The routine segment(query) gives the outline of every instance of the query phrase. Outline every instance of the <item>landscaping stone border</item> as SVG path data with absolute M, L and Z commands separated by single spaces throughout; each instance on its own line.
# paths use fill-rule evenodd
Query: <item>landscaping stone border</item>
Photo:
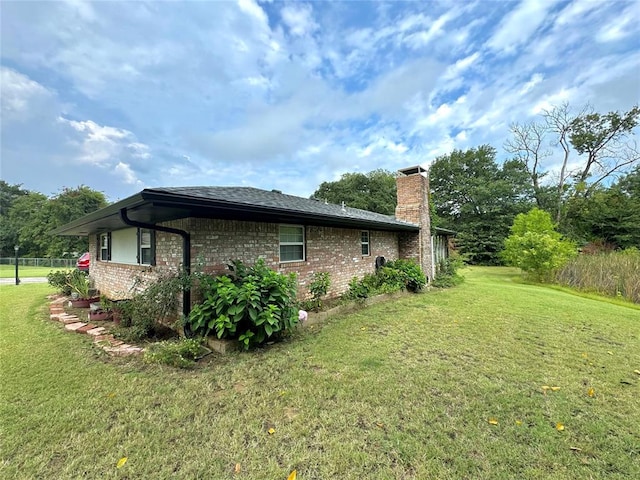
M 98 327 L 90 323 L 81 321 L 76 315 L 67 314 L 64 309 L 64 305 L 68 302 L 68 297 L 54 296 L 47 297 L 51 300 L 49 307 L 50 319 L 56 321 L 63 323 L 65 330 L 88 335 L 92 337 L 94 344 L 101 348 L 110 355 L 115 356 L 127 356 L 140 354 L 144 352 L 144 348 L 128 344 L 122 341 L 118 340 L 103 327 Z

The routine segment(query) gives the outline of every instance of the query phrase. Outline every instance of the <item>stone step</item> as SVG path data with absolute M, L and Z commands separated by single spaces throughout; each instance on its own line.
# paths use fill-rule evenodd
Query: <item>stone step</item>
M 75 329 L 76 333 L 80 333 L 85 334 L 90 330 L 96 328 L 96 325 L 89 323 L 84 326 L 76 330 Z
M 82 322 L 78 322 L 74 323 L 70 323 L 65 325 L 65 329 L 66 329 L 70 331 L 75 331 L 87 325 L 86 323 Z
M 75 323 L 79 322 L 80 321 L 78 317 L 74 315 L 66 315 L 66 314 L 59 317 L 59 321 L 66 324 Z
M 97 327 L 92 329 L 91 329 L 86 332 L 89 335 L 96 337 L 100 335 L 107 330 L 103 327 Z
M 126 356 L 140 354 L 145 350 L 140 347 L 136 347 L 131 345 L 125 344 L 120 344 L 122 345 L 111 347 L 104 347 L 104 350 L 111 355 L 116 356 Z

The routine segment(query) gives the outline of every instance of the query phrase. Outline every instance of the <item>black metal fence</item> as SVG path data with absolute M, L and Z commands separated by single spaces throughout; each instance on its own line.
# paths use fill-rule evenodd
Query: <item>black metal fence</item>
M 18 257 L 18 266 L 30 266 L 53 267 L 58 267 L 71 268 L 76 266 L 77 258 L 26 258 Z M 16 261 L 16 257 L 0 257 L 0 265 L 15 265 Z

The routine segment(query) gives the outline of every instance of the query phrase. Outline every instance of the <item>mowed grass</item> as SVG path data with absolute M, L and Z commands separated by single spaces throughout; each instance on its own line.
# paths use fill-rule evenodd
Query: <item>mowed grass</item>
M 19 265 L 19 278 L 28 277 L 45 277 L 52 271 L 69 270 L 69 268 L 30 266 L 23 266 Z M 0 278 L 15 278 L 15 265 L 0 265 Z
M 404 297 L 329 320 L 325 325 L 302 329 L 287 341 L 255 352 L 206 357 L 194 371 L 180 371 L 132 360 L 108 359 L 83 336 L 67 333 L 46 318 L 43 297 L 49 290 L 45 284 L 0 287 L 2 382 L 0 420 L 2 431 L 1 478 L 132 478 L 284 479 L 296 468 L 299 479 L 486 479 L 640 478 L 640 376 L 633 371 L 640 369 L 640 310 L 581 297 L 543 287 L 519 283 L 515 269 L 477 268 L 465 271 L 466 283 L 454 289 Z M 128 461 L 118 470 L 116 463 L 125 456 Z

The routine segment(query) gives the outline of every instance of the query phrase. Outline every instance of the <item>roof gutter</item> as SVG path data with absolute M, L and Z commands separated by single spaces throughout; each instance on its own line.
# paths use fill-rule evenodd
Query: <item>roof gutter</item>
M 191 248 L 189 232 L 179 229 L 152 224 L 131 220 L 128 216 L 126 207 L 120 209 L 120 217 L 123 223 L 130 226 L 164 232 L 179 235 L 182 237 L 183 243 L 183 268 L 188 276 L 191 272 L 191 257 L 190 252 Z M 186 320 L 190 313 L 191 301 L 189 286 L 183 285 L 183 314 Z M 185 329 L 185 335 L 189 336 L 186 327 Z

